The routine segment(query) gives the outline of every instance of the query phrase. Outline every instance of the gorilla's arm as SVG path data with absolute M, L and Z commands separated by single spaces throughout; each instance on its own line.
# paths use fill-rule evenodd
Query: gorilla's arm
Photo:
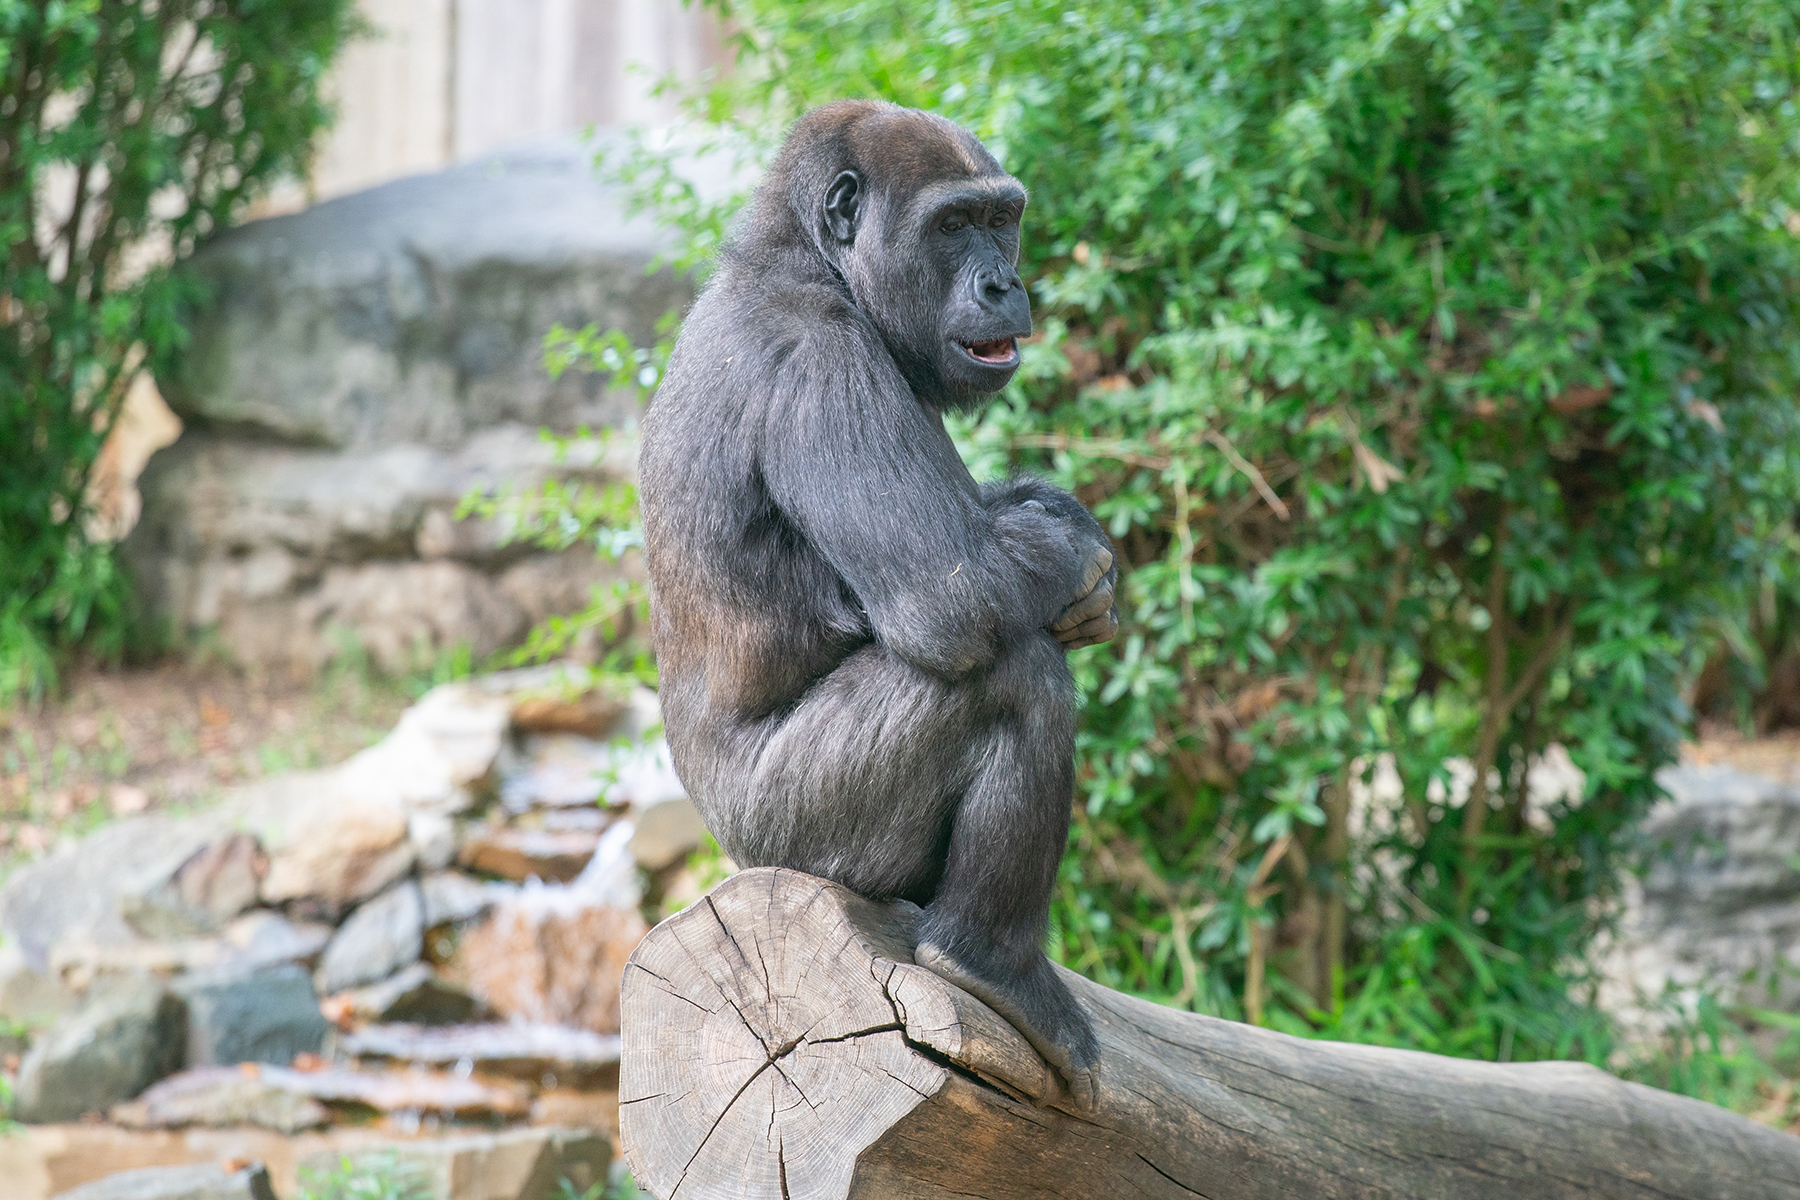
M 1047 627 L 1069 650 L 1110 640 L 1119 627 L 1114 599 L 1118 570 L 1110 552 L 1101 560 L 1098 556 L 1089 560 L 1081 591 Z M 981 488 L 982 505 L 993 514 L 1023 505 L 1037 505 L 1097 545 L 1110 547 L 1109 539 L 1088 509 L 1070 494 L 1042 480 L 1029 477 L 1015 477 L 1009 480 L 984 484 Z
M 820 322 L 816 322 L 780 355 L 759 459 L 771 498 L 857 595 L 880 642 L 905 659 L 940 676 L 953 677 L 989 664 L 1002 640 L 1045 628 L 1091 590 L 1109 566 L 1110 545 L 1088 515 L 1086 527 L 1063 516 L 1048 502 L 987 505 L 942 426 L 941 417 L 912 394 L 877 335 L 852 321 Z

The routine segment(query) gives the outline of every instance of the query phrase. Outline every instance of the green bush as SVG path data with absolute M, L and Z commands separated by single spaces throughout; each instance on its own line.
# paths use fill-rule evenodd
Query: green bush
M 1294 1030 L 1498 1060 L 1611 1054 L 1609 1025 L 1592 1006 L 1589 953 L 1633 832 L 1689 720 L 1682 687 L 1793 511 L 1800 306 L 1796 9 L 1788 3 L 1233 0 L 1145 2 L 728 0 L 738 66 L 689 98 L 719 146 L 759 159 L 797 112 L 838 96 L 879 96 L 941 112 L 974 129 L 1030 190 L 1024 257 L 1041 333 L 1008 395 L 957 430 L 978 477 L 1031 468 L 1078 492 L 1110 528 L 1125 563 L 1119 639 L 1075 657 L 1084 696 L 1080 805 L 1054 917 L 1062 960 L 1103 982 L 1170 1002 Z M 699 257 L 716 244 L 732 205 L 708 206 L 682 183 L 671 158 L 646 145 L 615 169 L 682 222 Z M 1525 767 L 1559 744 L 1586 775 L 1579 795 L 1533 801 Z
M 350 0 L 0 0 L 0 244 L 8 249 L 0 264 L 0 485 L 0 703 L 40 691 L 55 678 L 55 650 L 83 640 L 103 651 L 116 650 L 124 622 L 124 590 L 109 552 L 87 533 L 86 480 L 136 371 L 161 365 L 183 342 L 178 310 L 194 287 L 169 267 L 273 180 L 298 171 L 328 113 L 318 90 L 328 63 L 355 27 Z

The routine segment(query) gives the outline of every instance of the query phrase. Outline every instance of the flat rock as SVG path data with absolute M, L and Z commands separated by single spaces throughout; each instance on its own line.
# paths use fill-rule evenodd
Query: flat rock
M 24 1122 L 76 1120 L 89 1112 L 106 1112 L 113 1104 L 133 1098 L 152 1083 L 181 1067 L 185 1055 L 186 1015 L 184 1002 L 153 979 L 118 980 L 99 987 L 82 1006 L 64 1017 L 34 1044 L 21 1063 L 15 1094 L 14 1115 Z
M 229 924 L 221 932 L 220 939 L 233 950 L 232 963 L 245 966 L 273 965 L 286 962 L 311 963 L 324 949 L 334 932 L 331 926 L 321 923 L 292 921 L 271 910 L 259 909 L 246 913 Z
M 40 970 L 28 961 L 22 948 L 12 940 L 0 941 L 0 1020 L 14 1025 L 33 1026 L 45 1024 L 76 1006 L 79 999 L 46 969 Z
M 316 1053 L 323 1048 L 327 1027 L 314 994 L 309 973 L 302 965 L 290 964 L 264 968 L 227 968 L 176 979 L 172 987 L 187 1003 L 187 1061 L 190 1066 L 221 1066 L 247 1062 L 286 1064 L 302 1053 Z
M 520 751 L 502 769 L 498 793 L 507 810 L 518 814 L 537 807 L 592 806 L 600 801 L 607 779 L 621 756 L 621 749 L 595 739 L 570 733 L 542 733 L 523 736 Z
M 425 876 L 419 884 L 423 908 L 423 921 L 426 928 L 465 922 L 478 917 L 490 909 L 495 902 L 511 894 L 513 890 L 508 886 L 485 883 L 454 871 L 441 871 Z
M 549 881 L 567 881 L 576 878 L 594 855 L 601 838 L 600 830 L 560 830 L 530 829 L 501 826 L 478 826 L 466 835 L 458 854 L 459 863 L 469 869 L 518 881 L 534 878 Z
M 403 713 L 394 730 L 381 741 L 349 759 L 334 771 L 334 789 L 345 796 L 385 802 L 407 812 L 461 813 L 472 806 L 486 789 L 508 727 L 509 711 L 505 701 L 468 684 L 451 683 L 433 689 Z
M 618 1092 L 612 1088 L 598 1088 L 584 1089 L 559 1086 L 541 1089 L 532 1102 L 530 1120 L 533 1125 L 586 1129 L 606 1132 L 616 1145 L 618 1130 Z
M 514 698 L 511 709 L 511 723 L 515 729 L 533 732 L 567 732 L 593 737 L 604 736 L 625 708 L 621 701 L 598 689 L 569 696 L 555 695 L 537 695 Z
M 630 477 L 630 439 L 608 448 L 580 449 L 560 460 L 533 426 L 515 424 L 480 430 L 453 446 L 438 448 L 415 443 L 340 452 L 272 443 L 193 426 L 153 458 L 139 481 L 145 515 L 120 547 L 147 605 L 180 627 L 205 628 L 237 661 L 307 673 L 346 651 L 342 627 L 355 629 L 355 645 L 378 666 L 394 672 L 417 669 L 426 656 L 464 644 L 479 657 L 511 642 L 530 624 L 586 606 L 593 588 L 643 576 L 638 559 L 603 560 L 587 547 L 560 553 L 531 553 L 506 542 L 500 522 L 454 516 L 462 495 L 503 486 L 527 489 L 552 476 L 576 484 L 600 484 Z
M 129 888 L 150 887 L 167 878 L 223 831 L 221 822 L 213 818 L 175 819 L 160 814 L 123 819 L 75 842 L 66 844 L 12 874 L 0 891 L 0 937 L 19 948 L 28 964 L 40 972 L 48 970 L 54 948 L 65 940 L 97 945 L 120 945 L 140 939 L 120 913 L 120 895 Z
M 664 797 L 644 804 L 633 804 L 631 813 L 636 829 L 628 846 L 635 861 L 646 870 L 658 871 L 684 859 L 702 844 L 707 835 L 707 827 L 692 803 L 685 795 Z
M 481 1006 L 465 991 L 442 979 L 430 965 L 420 962 L 406 967 L 388 979 L 343 993 L 333 999 L 348 1018 L 359 1023 L 396 1021 L 432 1025 L 450 1025 L 468 1022 L 477 1015 Z
M 572 1087 L 616 1076 L 621 1041 L 617 1035 L 602 1035 L 583 1029 L 514 1022 L 438 1027 L 404 1024 L 374 1025 L 343 1036 L 341 1049 L 352 1056 L 433 1065 L 468 1063 L 477 1071 L 553 1086 L 545 1076 Z
M 330 1114 L 326 1107 L 310 1097 L 277 1086 L 264 1079 L 260 1071 L 233 1067 L 198 1067 L 170 1077 L 150 1087 L 134 1101 L 114 1106 L 109 1115 L 114 1123 L 133 1129 L 174 1129 L 194 1126 L 213 1127 L 255 1126 L 290 1135 L 329 1124 Z
M 254 836 L 240 831 L 224 832 L 197 848 L 171 872 L 161 872 L 121 892 L 119 899 L 121 915 L 134 929 L 148 937 L 163 939 L 212 933 L 257 902 L 262 878 L 267 869 L 267 859 Z
M 448 1117 L 507 1117 L 525 1115 L 530 1105 L 523 1089 L 484 1082 L 459 1074 L 415 1069 L 383 1070 L 330 1067 L 315 1071 L 302 1071 L 288 1068 L 266 1067 L 259 1069 L 259 1078 L 270 1086 L 329 1104 L 362 1106 L 384 1112 L 432 1113 Z
M 128 1169 L 228 1162 L 262 1162 L 267 1166 L 277 1197 L 297 1200 L 306 1181 L 297 1179 L 298 1162 L 314 1155 L 332 1159 L 376 1145 L 387 1145 L 406 1135 L 377 1123 L 337 1126 L 289 1135 L 247 1124 L 227 1127 L 190 1126 L 178 1129 L 129 1129 L 110 1123 L 73 1122 L 60 1124 L 19 1126 L 0 1141 L 0 1194 L 6 1200 L 46 1200 L 70 1189 Z
M 516 733 L 569 733 L 597 739 L 607 737 L 631 709 L 632 697 L 600 679 L 590 668 L 574 662 L 560 662 L 491 673 L 472 681 L 484 692 L 505 697 L 510 706 L 510 725 Z
M 532 734 L 522 739 L 521 754 L 503 770 L 498 792 L 508 810 L 517 813 L 536 807 L 567 807 L 600 803 L 615 806 L 647 807 L 668 799 L 685 798 L 685 789 L 674 770 L 665 740 L 657 736 L 645 741 L 617 741 L 605 743 L 571 734 Z
M 188 972 L 210 969 L 231 963 L 237 951 L 220 938 L 179 939 L 164 941 L 136 937 L 122 942 L 91 940 L 81 937 L 66 937 L 53 948 L 49 973 L 83 995 L 112 980 L 148 975 L 168 977 Z
M 502 1016 L 539 1024 L 576 1026 L 607 1034 L 619 1031 L 619 992 L 624 964 L 649 928 L 637 908 L 598 903 L 573 888 L 525 887 L 517 897 L 498 905 L 483 922 L 464 932 L 449 972 L 490 1009 Z
M 531 1128 L 395 1144 L 369 1153 L 368 1158 L 410 1166 L 431 1200 L 549 1200 L 573 1191 L 577 1196 L 607 1183 L 612 1147 L 606 1138 L 587 1130 Z
M 598 835 L 602 833 L 619 819 L 620 813 L 606 808 L 584 807 L 541 809 L 529 815 L 535 823 L 532 827 L 558 832 L 571 831 L 583 831 Z
M 203 1165 L 155 1167 L 124 1171 L 62 1193 L 54 1200 L 276 1200 L 266 1169 L 260 1164 L 253 1164 L 228 1172 L 222 1165 Z
M 380 981 L 419 959 L 423 950 L 424 906 L 420 888 L 414 880 L 405 880 L 356 909 L 342 925 L 324 952 L 319 968 L 320 988 L 328 994 Z
M 406 814 L 396 806 L 336 792 L 334 775 L 322 771 L 313 777 L 321 795 L 287 817 L 294 834 L 272 852 L 269 870 L 263 886 L 263 899 L 274 904 L 287 903 L 330 920 L 406 875 L 415 862 L 415 850 L 409 840 Z

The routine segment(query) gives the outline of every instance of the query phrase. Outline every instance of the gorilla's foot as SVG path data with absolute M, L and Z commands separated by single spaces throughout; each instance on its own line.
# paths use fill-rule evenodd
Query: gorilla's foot
M 1007 1019 L 1066 1083 L 1074 1109 L 1091 1112 L 1096 1105 L 1100 1070 L 1098 1041 L 1085 1013 L 1042 955 L 1025 972 L 1010 979 L 996 980 L 988 973 L 971 970 L 934 944 L 923 942 L 915 949 L 915 962 L 969 992 Z

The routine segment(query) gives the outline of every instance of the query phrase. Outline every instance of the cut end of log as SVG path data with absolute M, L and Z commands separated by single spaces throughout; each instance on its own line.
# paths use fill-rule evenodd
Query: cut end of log
M 1054 1096 L 1054 1077 L 1024 1039 L 996 1014 L 912 963 L 912 906 L 874 904 L 830 883 L 787 870 L 761 869 L 737 874 L 700 902 L 663 923 L 625 967 L 620 1129 L 638 1183 L 660 1197 L 846 1197 L 859 1155 L 924 1100 L 940 1092 L 952 1071 L 964 1071 L 1020 1098 Z

